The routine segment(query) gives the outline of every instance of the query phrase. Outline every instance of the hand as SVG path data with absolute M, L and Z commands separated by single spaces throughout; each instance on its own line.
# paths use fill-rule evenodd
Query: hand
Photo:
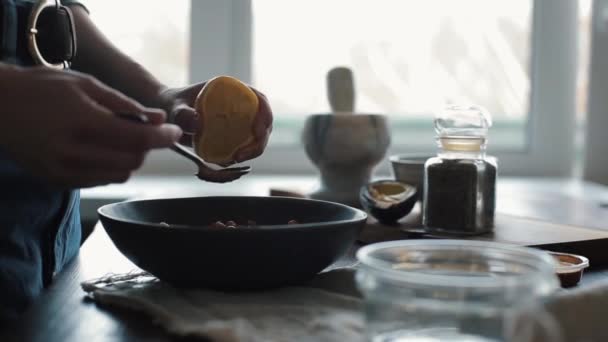
M 3 68 L 0 72 L 0 79 L 12 79 L 7 86 L 0 84 L 0 98 L 3 105 L 2 122 L 0 129 L 0 145 L 15 161 L 32 174 L 50 183 L 64 187 L 85 187 L 126 181 L 133 170 L 139 168 L 150 149 L 168 147 L 181 136 L 181 130 L 176 125 L 164 124 L 166 114 L 161 110 L 145 108 L 135 101 L 106 86 L 92 77 L 75 72 L 38 68 Z M 115 117 L 116 112 L 136 112 L 146 114 L 153 125 L 141 125 Z
M 189 146 L 192 144 L 192 135 L 198 131 L 200 126 L 199 117 L 194 108 L 195 99 L 205 83 L 201 83 L 183 88 L 166 89 L 162 94 L 163 102 L 167 104 L 166 107 L 171 121 L 181 127 L 185 133 L 181 142 Z M 259 101 L 259 109 L 254 121 L 253 130 L 254 141 L 250 144 L 237 151 L 235 158 L 235 162 L 241 162 L 255 158 L 261 155 L 264 151 L 267 145 L 272 129 L 273 115 L 268 101 L 265 95 L 253 88 L 252 89 L 258 97 Z

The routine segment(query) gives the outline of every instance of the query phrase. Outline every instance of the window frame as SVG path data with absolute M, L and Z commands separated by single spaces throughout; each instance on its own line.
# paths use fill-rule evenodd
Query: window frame
M 583 176 L 585 180 L 608 185 L 608 153 L 606 153 L 606 133 L 608 129 L 608 116 L 606 112 L 608 105 L 608 97 L 606 97 L 606 89 L 608 89 L 608 68 L 606 64 L 608 53 L 608 0 L 593 0 L 591 60 L 589 70 L 589 83 L 588 87 L 589 96 L 585 129 L 585 155 Z
M 533 0 L 530 70 L 531 79 L 529 113 L 526 126 L 527 134 L 526 149 L 517 152 L 507 151 L 494 153 L 499 161 L 499 170 L 502 175 L 517 176 L 572 176 L 574 167 L 574 146 L 575 126 L 578 35 L 578 1 L 566 0 Z M 251 83 L 252 33 L 253 21 L 251 0 L 206 0 L 191 2 L 190 66 L 189 79 L 191 83 L 203 81 L 219 74 L 231 75 Z M 250 162 L 257 173 L 280 174 L 314 174 L 315 169 L 300 146 L 270 145 L 262 157 Z M 176 171 L 176 165 L 170 165 L 166 152 L 155 153 L 146 164 L 145 173 L 168 173 Z M 409 153 L 407 146 L 392 146 L 386 155 Z M 390 164 L 385 160 L 376 171 L 386 174 L 390 172 Z M 422 151 L 418 150 L 414 152 L 434 154 L 434 150 Z M 280 116 L 275 112 L 275 120 L 280 120 Z

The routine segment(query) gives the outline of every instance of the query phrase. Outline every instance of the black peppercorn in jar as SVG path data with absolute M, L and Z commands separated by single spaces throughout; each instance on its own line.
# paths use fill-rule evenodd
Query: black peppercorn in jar
M 483 108 L 476 106 L 450 106 L 438 114 L 435 123 L 439 151 L 437 156 L 428 160 L 425 165 L 423 216 L 423 223 L 427 231 L 465 235 L 474 235 L 492 231 L 494 223 L 497 166 L 495 158 L 485 156 L 488 129 L 491 125 L 490 115 Z

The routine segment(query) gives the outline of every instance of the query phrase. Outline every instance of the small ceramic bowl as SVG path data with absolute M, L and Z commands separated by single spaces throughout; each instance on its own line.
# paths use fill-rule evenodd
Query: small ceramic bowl
M 426 161 L 434 155 L 426 154 L 401 154 L 399 155 L 394 155 L 389 158 L 395 179 L 398 181 L 415 186 L 419 190 L 418 194 L 421 199 L 424 182 L 424 166 Z
M 393 224 L 403 217 L 410 213 L 417 200 L 417 190 L 415 186 L 392 180 L 378 180 L 370 183 L 362 187 L 360 193 L 360 199 L 362 207 L 370 214 L 380 222 L 384 224 Z
M 575 287 L 580 281 L 582 277 L 584 269 L 589 266 L 589 260 L 585 257 L 573 254 L 550 252 L 550 254 L 557 260 L 556 273 L 563 288 Z

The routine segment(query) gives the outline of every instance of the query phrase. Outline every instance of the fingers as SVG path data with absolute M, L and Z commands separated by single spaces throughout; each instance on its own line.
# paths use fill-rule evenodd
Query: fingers
M 57 150 L 59 166 L 52 173 L 59 179 L 61 184 L 78 187 L 84 187 L 126 182 L 134 171 L 141 167 L 148 150 L 158 147 L 167 147 L 181 137 L 181 130 L 176 125 L 164 124 L 156 126 L 145 124 L 141 124 L 112 117 L 105 117 L 106 123 L 101 119 L 95 129 L 87 132 L 87 139 L 79 141 L 72 141 Z
M 78 81 L 79 85 L 86 93 L 89 97 L 104 107 L 113 112 L 140 113 L 145 112 L 145 107 L 140 104 L 136 101 L 130 98 L 118 91 L 107 86 L 93 77 L 87 76 L 81 76 Z
M 76 143 L 81 143 L 87 145 L 93 145 L 111 149 L 116 151 L 135 152 L 147 151 L 151 149 L 168 147 L 175 142 L 179 140 L 182 135 L 182 131 L 178 126 L 171 124 L 150 125 L 130 121 L 111 115 L 89 115 L 86 122 L 75 123 L 82 125 L 76 136 Z
M 103 142 L 105 146 L 118 150 L 131 151 L 146 151 L 151 149 L 164 148 L 168 147 L 175 142 L 179 140 L 182 135 L 182 131 L 178 126 L 171 124 L 163 124 L 155 126 L 124 121 L 120 119 L 114 119 L 90 130 L 90 134 L 92 139 L 98 139 Z
M 241 162 L 259 157 L 264 151 L 268 143 L 271 129 L 269 128 L 262 139 L 263 140 L 254 140 L 254 142 L 244 147 L 237 152 L 235 159 L 237 162 Z
M 272 129 L 273 115 L 268 101 L 265 95 L 258 91 L 252 88 L 253 91 L 258 95 L 259 103 L 259 109 L 254 121 L 253 128 L 254 141 L 238 151 L 235 158 L 237 162 L 240 162 L 256 158 L 262 154 L 267 146 Z
M 179 97 L 185 100 L 187 104 L 191 104 L 193 105 L 199 93 L 206 83 L 207 82 L 200 82 L 202 83 L 195 84 L 185 88 L 180 89 L 179 92 L 180 96 Z
M 150 123 L 154 125 L 159 125 L 165 122 L 166 120 L 167 115 L 166 115 L 165 111 L 161 110 L 161 109 L 145 107 L 140 113 L 146 115 L 148 118 Z
M 172 114 L 173 119 L 175 124 L 179 126 L 186 134 L 195 134 L 199 129 L 200 125 L 199 116 L 194 109 L 186 104 L 182 103 L 174 107 Z
M 269 102 L 264 94 L 252 88 L 253 91 L 258 95 L 259 103 L 259 109 L 255 119 L 254 124 L 253 130 L 254 136 L 257 140 L 263 140 L 272 130 L 273 115 L 270 106 Z
M 84 96 L 79 100 L 82 101 L 81 107 L 88 112 L 86 116 L 81 116 L 74 118 L 74 124 L 80 128 L 76 134 L 79 143 L 102 146 L 124 151 L 146 151 L 150 149 L 168 147 L 182 136 L 182 131 L 178 126 L 171 124 L 161 124 L 164 119 L 164 112 L 139 106 L 137 112 L 147 115 L 155 124 L 146 124 L 123 119 L 119 117 L 109 109 L 88 96 Z
M 188 146 L 193 147 L 192 145 L 194 140 L 193 135 L 189 134 L 183 134 L 181 138 L 179 139 L 179 143 L 185 146 Z
M 101 106 L 108 109 L 112 113 L 139 113 L 147 116 L 151 124 L 158 125 L 166 121 L 166 114 L 163 110 L 155 108 L 149 108 L 142 105 L 136 101 L 130 98 L 118 91 L 107 86 L 93 77 L 85 76 L 81 76 L 79 82 L 82 88 L 86 93 L 89 98 L 96 102 Z

